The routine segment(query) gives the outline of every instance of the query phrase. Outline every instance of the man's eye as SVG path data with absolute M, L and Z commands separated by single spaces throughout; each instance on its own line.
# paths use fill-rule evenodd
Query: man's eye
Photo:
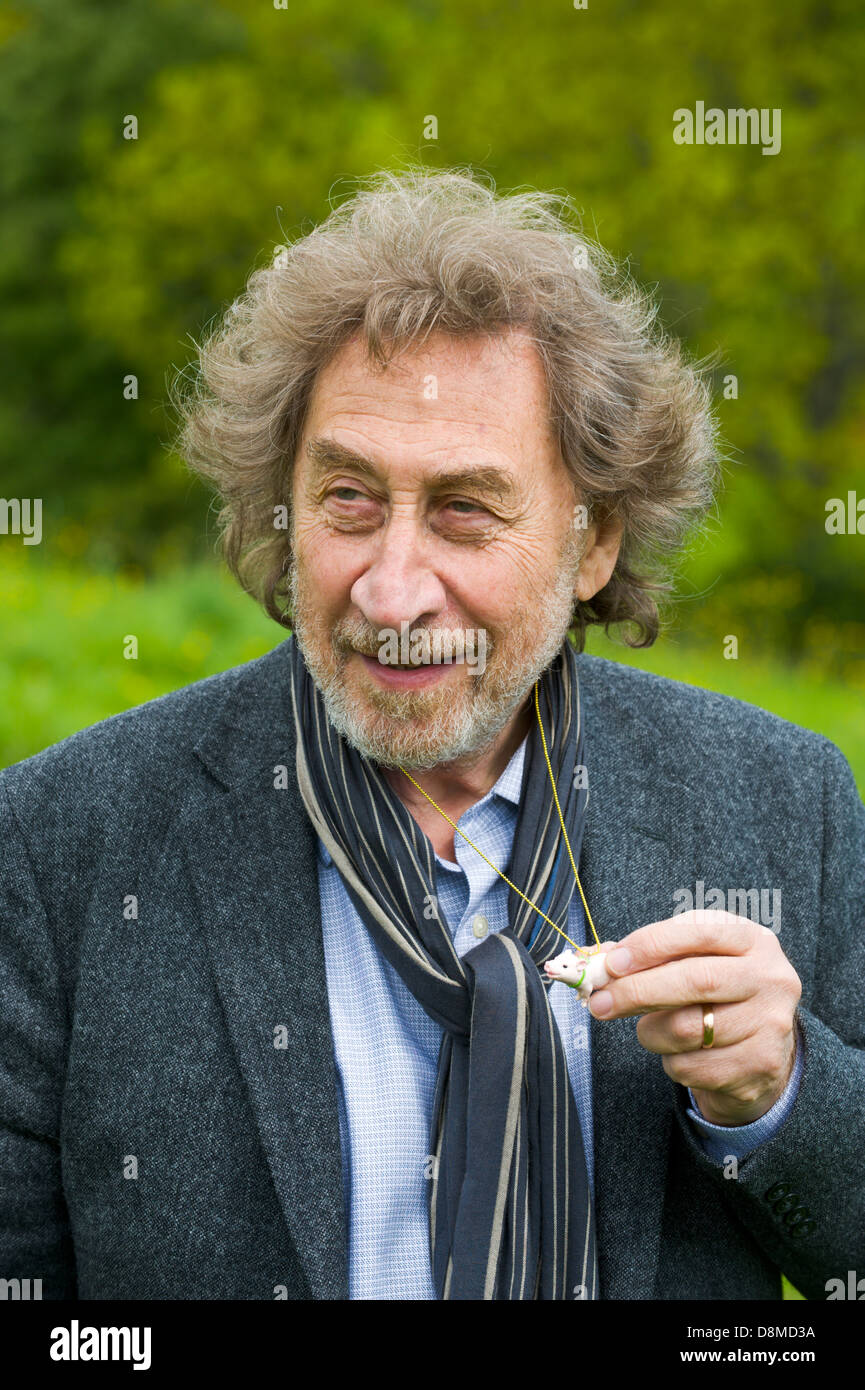
M 448 509 L 457 511 L 463 515 L 469 515 L 473 513 L 482 513 L 485 509 L 478 503 L 463 499 L 455 499 L 447 503 Z
M 340 500 L 350 501 L 365 495 L 358 490 L 348 487 L 343 487 L 332 490 L 331 496 L 336 497 Z

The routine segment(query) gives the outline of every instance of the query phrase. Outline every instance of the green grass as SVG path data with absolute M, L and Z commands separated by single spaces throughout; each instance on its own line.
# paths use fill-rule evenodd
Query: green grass
M 106 717 L 263 654 L 288 635 L 265 616 L 216 566 L 202 566 L 146 582 L 132 576 L 94 574 L 69 566 L 16 562 L 12 556 L 0 574 L 0 602 L 3 659 L 0 668 L 0 766 L 14 762 Z M 131 634 L 138 639 L 138 659 L 124 658 L 124 639 Z

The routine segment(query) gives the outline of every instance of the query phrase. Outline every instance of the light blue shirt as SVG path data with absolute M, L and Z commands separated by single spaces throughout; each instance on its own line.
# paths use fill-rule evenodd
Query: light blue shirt
M 349 1254 L 350 1299 L 435 1300 L 429 1253 L 427 1182 L 434 1176 L 429 1131 L 442 1029 L 429 1017 L 373 943 L 325 847 L 319 841 L 319 888 L 328 992 L 335 1051 Z M 460 836 L 455 836 L 457 865 L 436 857 L 436 889 L 442 912 L 454 933 L 455 950 L 462 957 L 488 933 L 508 926 L 508 887 Z M 500 871 L 507 872 L 517 816 L 526 744 L 524 740 L 493 788 L 458 820 L 458 824 Z M 549 1001 L 561 1034 L 583 1135 L 590 1185 L 594 1175 L 590 1041 L 590 1016 L 574 990 L 557 981 L 549 988 Z M 710 1124 L 693 1107 L 686 1110 L 706 1153 L 720 1163 L 731 1155 L 739 1159 L 775 1134 L 795 1102 L 802 1068 L 802 1046 L 786 1092 L 768 1113 L 750 1125 L 727 1127 Z M 567 933 L 578 944 L 587 943 L 585 913 L 576 892 L 569 910 Z

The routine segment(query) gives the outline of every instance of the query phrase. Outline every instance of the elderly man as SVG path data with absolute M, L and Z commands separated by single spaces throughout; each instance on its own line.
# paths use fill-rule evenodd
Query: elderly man
M 631 623 L 644 646 L 655 638 L 666 567 L 711 502 L 718 453 L 702 377 L 653 326 L 650 306 L 568 222 L 554 198 L 528 193 L 503 198 L 462 172 L 378 176 L 260 272 L 202 348 L 200 388 L 183 399 L 183 446 L 192 465 L 222 492 L 225 553 L 242 582 L 293 635 L 265 658 L 116 717 L 6 772 L 2 779 L 3 1129 L 0 1246 L 5 1277 L 40 1278 L 50 1298 L 776 1299 L 783 1271 L 811 1298 L 865 1259 L 863 1018 L 865 814 L 844 757 L 826 740 L 740 703 L 583 654 L 588 624 Z M 588 960 L 602 945 L 611 979 L 589 1001 L 543 968 L 565 948 Z M 764 893 L 784 909 L 768 925 L 741 913 Z M 698 884 L 702 906 L 680 910 Z

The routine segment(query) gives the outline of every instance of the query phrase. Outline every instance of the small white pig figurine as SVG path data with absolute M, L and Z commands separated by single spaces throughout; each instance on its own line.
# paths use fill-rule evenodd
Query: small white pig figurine
M 581 1004 L 585 1007 L 593 990 L 601 988 L 611 982 L 606 967 L 606 954 L 598 953 L 587 955 L 582 955 L 572 950 L 566 950 L 558 956 L 546 962 L 544 968 L 547 975 L 554 981 L 560 981 L 578 990 Z

